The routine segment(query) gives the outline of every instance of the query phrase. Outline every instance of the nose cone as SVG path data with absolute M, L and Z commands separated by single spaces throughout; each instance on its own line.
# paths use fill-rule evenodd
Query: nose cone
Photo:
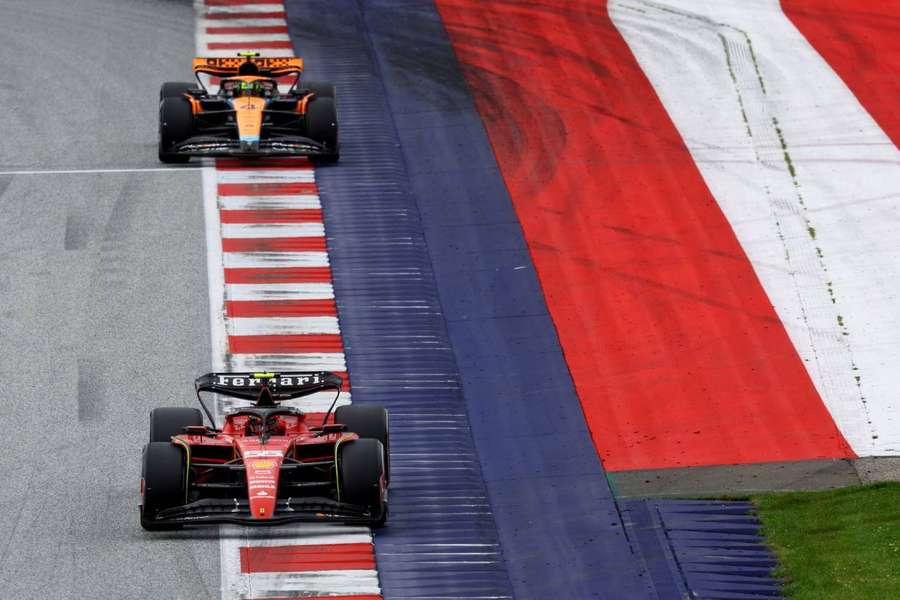
M 259 149 L 259 138 L 248 139 L 242 138 L 240 141 L 241 152 L 257 152 Z

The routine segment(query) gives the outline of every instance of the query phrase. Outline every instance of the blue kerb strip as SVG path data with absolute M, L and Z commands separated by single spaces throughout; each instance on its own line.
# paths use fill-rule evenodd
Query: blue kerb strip
M 642 554 L 650 576 L 654 581 L 677 579 L 681 594 L 671 598 L 713 598 L 721 600 L 774 600 L 782 597 L 782 583 L 771 575 L 778 563 L 770 549 L 763 544 L 760 532 L 760 524 L 749 503 L 735 502 L 664 500 L 630 500 L 621 502 L 623 513 L 632 538 Z
M 296 46 L 310 67 L 308 77 L 337 83 L 342 156 L 339 165 L 317 169 L 317 181 L 324 209 L 329 250 L 354 403 L 381 403 L 389 408 L 391 436 L 390 514 L 387 527 L 376 532 L 376 555 L 384 598 L 513 598 L 459 383 L 459 373 L 448 336 L 421 225 L 384 92 L 356 3 L 328 2 L 295 2 L 286 7 Z

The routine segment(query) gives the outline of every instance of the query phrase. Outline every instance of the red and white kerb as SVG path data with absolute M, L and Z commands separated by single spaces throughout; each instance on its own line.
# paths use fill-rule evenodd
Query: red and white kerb
M 214 369 L 242 371 L 325 370 L 347 375 L 319 198 L 313 169 L 306 159 L 271 159 L 255 162 L 221 159 L 203 170 Z M 292 598 L 342 600 L 373 600 L 381 598 L 371 534 L 367 528 L 333 525 L 304 524 L 277 528 L 278 536 L 265 528 L 221 527 L 221 586 L 223 599 Z M 234 56 L 239 50 L 256 50 L 264 56 L 290 56 L 294 54 L 285 20 L 284 5 L 267 0 L 206 0 L 197 3 L 197 56 Z M 325 393 L 300 400 L 307 411 L 324 411 L 334 395 Z M 349 388 L 345 387 L 340 404 L 350 402 Z

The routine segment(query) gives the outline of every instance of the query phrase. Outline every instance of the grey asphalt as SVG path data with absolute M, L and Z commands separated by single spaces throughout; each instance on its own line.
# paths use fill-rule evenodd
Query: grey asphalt
M 195 599 L 219 598 L 219 549 L 216 531 L 150 535 L 142 531 L 138 522 L 140 451 L 148 435 L 148 410 L 159 405 L 192 405 L 192 379 L 209 368 L 210 354 L 205 247 L 200 171 L 175 169 L 159 172 L 0 175 L 0 438 L 0 597 L 20 599 L 148 598 Z M 158 168 L 155 145 L 159 83 L 189 77 L 194 47 L 194 11 L 189 0 L 0 0 L 0 171 Z

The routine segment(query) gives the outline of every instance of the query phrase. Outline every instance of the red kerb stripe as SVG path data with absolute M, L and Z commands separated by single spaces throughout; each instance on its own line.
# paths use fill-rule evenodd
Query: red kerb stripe
M 296 596 L 267 597 L 263 598 L 250 598 L 246 600 L 384 600 L 381 595 L 364 594 L 360 595 L 345 595 L 335 596 L 331 595 L 327 596 L 304 596 L 300 597 Z
M 274 25 L 270 26 L 264 26 L 210 27 L 206 27 L 206 33 L 213 35 L 242 34 L 257 34 L 280 33 L 287 33 L 288 29 L 286 25 Z
M 219 183 L 217 189 L 219 196 L 270 196 L 314 194 L 318 194 L 317 185 L 313 182 L 294 182 L 292 183 Z
M 352 543 L 348 544 L 277 546 L 266 546 L 244 547 L 239 548 L 242 573 L 322 571 L 335 570 L 371 570 L 375 568 L 374 554 L 372 543 Z
M 312 165 L 308 159 L 301 157 L 297 158 L 287 157 L 281 158 L 265 158 L 252 160 L 242 159 L 223 158 L 216 161 L 216 168 L 220 170 L 237 170 L 278 169 L 282 168 L 287 169 L 300 169 L 313 170 Z
M 229 336 L 229 347 L 231 352 L 235 354 L 283 354 L 306 353 L 326 353 L 343 352 L 341 336 L 334 334 L 321 334 L 317 335 L 263 335 Z
M 228 268 L 224 269 L 226 284 L 306 283 L 331 282 L 331 270 L 327 267 L 281 267 L 279 268 Z
M 307 316 L 336 316 L 337 312 L 334 300 L 275 300 L 271 301 L 226 301 L 226 312 L 229 317 L 284 317 Z
M 220 210 L 220 219 L 222 223 L 250 224 L 267 223 L 321 223 L 323 219 L 321 209 L 260 209 L 258 210 Z
M 326 251 L 325 237 L 287 237 L 285 238 L 222 238 L 222 246 L 223 252 L 294 252 L 317 251 L 322 252 Z
M 205 0 L 205 4 L 208 6 L 224 6 L 247 5 L 270 4 L 280 4 L 281 0 Z
M 226 42 L 211 42 L 207 44 L 209 50 L 234 49 L 243 49 L 247 48 L 256 49 L 271 49 L 292 48 L 292 43 L 288 40 L 278 40 L 274 41 L 268 40 L 247 40 L 249 41 Z
M 268 19 L 285 18 L 285 14 L 284 11 L 274 11 L 270 12 L 223 12 L 205 13 L 204 18 L 212 20 L 250 19 Z

